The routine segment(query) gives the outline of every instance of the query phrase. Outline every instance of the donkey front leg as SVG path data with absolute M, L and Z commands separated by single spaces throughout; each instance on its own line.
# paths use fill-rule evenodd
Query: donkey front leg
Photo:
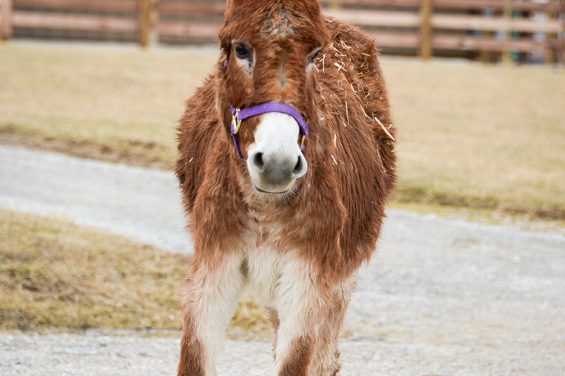
M 316 376 L 333 376 L 337 375 L 340 369 L 341 365 L 339 360 L 340 354 L 337 346 L 340 332 L 344 319 L 356 282 L 356 276 L 353 276 L 335 285 L 331 298 L 330 309 L 320 323 L 317 337 L 316 346 L 310 370 L 311 375 Z
M 242 257 L 238 253 L 230 255 L 223 255 L 220 262 L 213 262 L 195 257 L 186 281 L 185 294 L 183 305 L 183 311 L 184 317 L 178 376 L 216 376 L 216 358 L 223 342 L 225 329 L 236 308 L 243 282 L 241 270 Z
M 320 323 L 327 312 L 327 300 L 323 290 L 315 282 L 310 271 L 309 265 L 299 260 L 293 260 L 287 262 L 281 269 L 280 277 L 276 285 L 275 298 L 275 305 L 278 315 L 278 327 L 277 340 L 275 348 L 275 362 L 278 376 L 319 376 L 310 373 L 311 363 L 315 357 L 316 339 Z

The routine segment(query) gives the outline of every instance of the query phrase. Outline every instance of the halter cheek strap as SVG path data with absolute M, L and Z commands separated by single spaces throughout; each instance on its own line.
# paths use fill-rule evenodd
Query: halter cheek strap
M 230 111 L 232 115 L 232 119 L 230 129 L 230 133 L 234 146 L 239 157 L 243 160 L 243 155 L 241 151 L 238 134 L 243 121 L 249 118 L 272 112 L 283 113 L 293 117 L 298 123 L 301 137 L 300 142 L 301 151 L 304 151 L 304 143 L 305 139 L 308 134 L 308 124 L 297 109 L 291 105 L 280 102 L 269 102 L 241 109 L 230 105 Z M 228 65 L 228 61 L 226 58 L 223 62 L 223 68 L 226 69 Z
M 230 105 L 230 110 L 232 114 L 232 120 L 230 128 L 230 133 L 237 153 L 240 158 L 243 159 L 243 155 L 240 147 L 238 134 L 242 123 L 246 119 L 264 114 L 273 112 L 286 114 L 294 118 L 298 124 L 301 137 L 300 142 L 302 151 L 304 151 L 304 143 L 305 139 L 308 134 L 308 127 L 307 123 L 298 110 L 291 105 L 280 102 L 269 102 L 241 109 L 240 109 Z

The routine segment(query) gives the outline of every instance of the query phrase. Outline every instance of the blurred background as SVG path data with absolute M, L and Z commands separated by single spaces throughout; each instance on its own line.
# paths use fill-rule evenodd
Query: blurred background
M 377 38 L 384 54 L 421 55 L 425 60 L 432 56 L 453 56 L 485 61 L 500 61 L 504 59 L 520 62 L 562 63 L 564 51 L 563 30 L 563 2 L 559 0 L 331 0 L 322 2 L 327 15 L 360 27 Z M 27 38 L 134 42 L 144 47 L 154 43 L 165 44 L 191 44 L 214 43 L 223 18 L 226 2 L 219 0 L 2 0 L 1 38 Z
M 398 135 L 399 180 L 375 259 L 364 268 L 344 330 L 345 375 L 362 375 L 358 364 L 370 375 L 411 375 L 497 374 L 560 375 L 565 365 L 565 152 L 565 0 L 345 0 L 322 2 L 325 14 L 362 28 L 378 41 Z M 43 370 L 45 375 L 77 374 L 89 361 L 96 365 L 91 374 L 172 374 L 176 360 L 176 339 L 152 342 L 155 335 L 176 338 L 180 324 L 179 287 L 193 251 L 184 230 L 184 219 L 172 170 L 176 155 L 176 124 L 188 98 L 213 68 L 218 56 L 217 33 L 223 21 L 224 0 L 0 0 L 0 337 L 0 374 Z M 231 376 L 230 365 L 266 353 L 251 374 L 264 375 L 268 358 L 269 323 L 260 307 L 244 298 L 227 331 L 234 345 L 219 369 Z M 110 358 L 124 370 L 104 368 Z

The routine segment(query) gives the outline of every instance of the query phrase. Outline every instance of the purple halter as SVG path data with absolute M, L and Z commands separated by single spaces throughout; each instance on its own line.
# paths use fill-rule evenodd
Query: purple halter
M 300 129 L 301 139 L 300 144 L 303 151 L 305 138 L 308 134 L 308 126 L 305 120 L 297 109 L 291 105 L 280 102 L 268 102 L 242 109 L 240 109 L 230 105 L 230 110 L 232 114 L 232 120 L 230 128 L 230 133 L 236 150 L 239 157 L 243 160 L 243 155 L 240 146 L 238 133 L 243 120 L 260 115 L 273 112 L 282 113 L 292 116 L 297 122 Z

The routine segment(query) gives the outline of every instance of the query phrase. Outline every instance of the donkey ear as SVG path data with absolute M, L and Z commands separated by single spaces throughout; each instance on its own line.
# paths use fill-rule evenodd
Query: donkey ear
M 226 11 L 228 13 L 232 12 L 235 8 L 241 5 L 242 0 L 227 0 L 227 4 Z

